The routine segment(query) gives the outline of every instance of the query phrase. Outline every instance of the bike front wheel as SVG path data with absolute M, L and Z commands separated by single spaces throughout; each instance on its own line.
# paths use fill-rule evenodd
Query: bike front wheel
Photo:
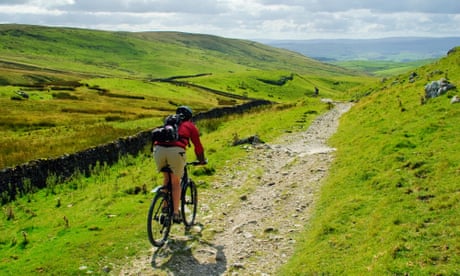
M 196 216 L 198 199 L 197 196 L 197 189 L 195 184 L 191 179 L 185 183 L 182 188 L 181 201 L 181 211 L 183 220 L 185 225 L 189 227 L 193 225 L 195 221 Z
M 147 230 L 148 236 L 150 243 L 154 246 L 159 247 L 163 246 L 167 239 L 171 228 L 172 220 L 172 211 L 169 209 L 172 205 L 167 194 L 163 192 L 159 191 L 153 199 L 148 212 L 147 225 Z

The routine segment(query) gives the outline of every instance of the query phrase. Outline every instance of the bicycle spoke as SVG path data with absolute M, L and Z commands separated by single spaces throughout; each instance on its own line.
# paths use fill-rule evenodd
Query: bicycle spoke
M 196 215 L 197 205 L 197 193 L 195 184 L 191 180 L 185 185 L 184 186 L 182 191 L 181 206 L 181 210 L 183 219 L 186 226 L 192 226 L 194 223 Z
M 172 209 L 173 204 L 170 192 L 171 190 L 171 182 L 166 185 L 157 187 L 154 191 L 156 194 L 150 206 L 148 213 L 147 232 L 149 240 L 153 246 L 160 247 L 166 242 L 173 222 L 173 213 Z M 194 224 L 197 210 L 197 189 L 195 184 L 192 180 L 188 178 L 187 169 L 185 167 L 185 172 L 181 182 L 181 197 L 180 210 L 183 222 L 187 228 Z M 188 166 L 195 163 L 187 163 Z M 168 207 L 165 211 L 164 207 Z

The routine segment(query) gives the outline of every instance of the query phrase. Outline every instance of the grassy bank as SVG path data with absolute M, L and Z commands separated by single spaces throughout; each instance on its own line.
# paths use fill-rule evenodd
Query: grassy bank
M 460 52 L 453 54 L 434 64 L 416 69 L 418 79 L 410 83 L 408 73 L 374 88 L 370 96 L 361 99 L 342 119 L 338 133 L 331 139 L 331 144 L 338 149 L 336 161 L 324 186 L 317 205 L 313 223 L 307 227 L 298 246 L 297 253 L 280 273 L 284 275 L 361 275 L 365 274 L 378 275 L 456 275 L 460 264 L 460 220 L 458 214 L 460 202 L 459 184 L 460 174 L 460 155 L 458 149 L 460 144 L 457 138 L 460 134 L 459 122 L 460 110 L 458 104 L 450 104 L 450 97 L 459 92 L 455 90 L 421 104 L 420 97 L 427 82 L 445 77 L 458 86 L 460 80 Z

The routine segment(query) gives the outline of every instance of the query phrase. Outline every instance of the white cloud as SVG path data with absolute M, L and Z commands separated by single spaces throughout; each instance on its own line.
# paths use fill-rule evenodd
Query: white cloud
M 46 8 L 50 8 L 61 7 L 71 5 L 75 3 L 75 1 L 71 0 L 29 0 L 31 1 L 27 2 L 27 5 L 33 6 Z
M 0 10 L 1 8 L 0 14 L 2 18 L 7 18 L 11 16 L 20 16 L 25 15 L 23 16 L 34 15 L 52 16 L 64 14 L 67 12 L 57 9 L 50 9 L 46 7 L 29 5 L 24 5 L 20 4 L 22 5 L 6 6 L 1 6 L 0 4 Z M 1 23 L 1 18 L 0 21 Z
M 263 38 L 285 39 L 330 38 L 354 38 L 400 36 L 457 36 L 460 28 L 460 6 L 457 0 L 346 0 L 195 0 L 18 0 L 1 0 L 0 5 L 0 23 L 14 23 L 77 27 L 108 30 L 149 31 L 165 30 L 212 34 L 228 37 L 256 39 Z

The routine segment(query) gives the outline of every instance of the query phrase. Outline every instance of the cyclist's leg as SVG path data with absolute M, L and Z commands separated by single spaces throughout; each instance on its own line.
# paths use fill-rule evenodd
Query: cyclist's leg
M 173 203 L 173 207 L 174 213 L 177 218 L 179 214 L 179 207 L 181 195 L 180 179 L 181 179 L 183 174 L 186 161 L 185 150 L 179 147 L 172 147 L 168 149 L 168 163 L 172 171 L 171 175 L 172 191 Z
M 167 172 L 163 172 L 163 186 L 165 186 L 165 188 L 168 184 L 169 180 L 169 175 L 171 175 Z M 169 206 L 167 206 L 167 201 L 164 201 L 163 204 L 163 209 L 164 209 Z
M 163 185 L 166 186 L 168 184 L 169 180 L 169 173 L 167 172 L 163 172 Z
M 158 173 L 159 172 L 165 167 L 168 166 L 168 152 L 167 148 L 159 146 L 154 147 L 154 158 L 156 165 Z M 163 176 L 163 186 L 167 186 L 169 182 L 169 175 L 171 175 L 167 172 L 162 172 Z M 165 201 L 163 207 L 167 207 L 167 202 Z
M 156 168 L 158 172 L 162 172 L 161 171 L 164 167 L 168 166 L 168 158 L 167 160 L 168 155 L 167 148 L 159 146 L 156 146 L 154 149 L 154 160 L 156 164 Z M 163 184 L 167 184 L 168 182 L 168 173 L 164 172 L 163 173 L 163 180 L 164 178 Z
M 180 214 L 179 213 L 179 207 L 181 192 L 180 182 L 179 177 L 174 174 L 171 174 L 172 191 L 173 205 L 174 215 Z

